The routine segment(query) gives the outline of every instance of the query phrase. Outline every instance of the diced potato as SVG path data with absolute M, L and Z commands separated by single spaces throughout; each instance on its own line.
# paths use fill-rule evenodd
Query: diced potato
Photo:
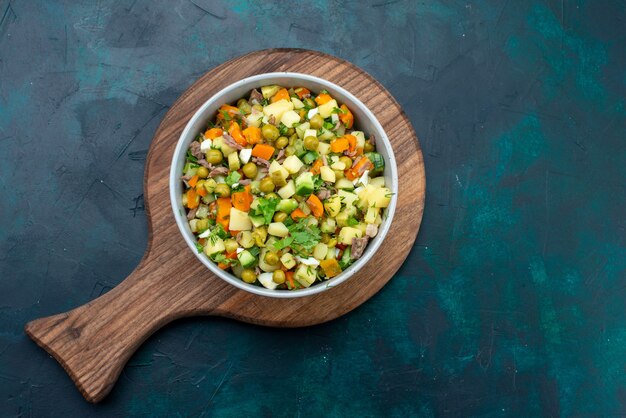
M 300 139 L 303 139 L 305 135 L 305 133 L 310 127 L 310 123 L 308 122 L 304 122 L 296 127 L 296 133 Z
M 347 191 L 343 190 L 339 190 L 337 194 L 340 198 L 342 203 L 347 206 L 352 206 L 355 201 L 357 200 L 358 196 L 354 193 Z
M 297 156 L 293 155 L 291 155 L 285 159 L 282 165 L 290 174 L 294 174 L 299 172 L 298 171 L 302 168 L 304 164 Z
M 384 187 L 385 185 L 385 178 L 381 176 L 382 177 L 376 177 L 369 180 L 369 184 L 374 187 Z
M 319 106 L 318 109 L 319 113 L 324 119 L 329 117 L 334 109 L 339 107 L 336 100 L 334 99 L 333 99 L 328 102 L 324 104 Z
M 214 238 L 216 239 L 209 239 L 204 247 L 204 251 L 207 256 L 211 256 L 217 253 L 219 253 L 225 251 L 225 247 L 224 242 L 221 238 L 217 237 Z
M 308 287 L 312 285 L 315 281 L 316 277 L 316 268 L 311 266 L 300 265 L 294 274 L 294 278 L 304 287 Z
M 367 210 L 366 215 L 365 213 L 364 221 L 369 224 L 374 224 L 377 217 L 379 213 L 379 209 L 374 207 L 369 207 Z
M 293 97 L 292 96 L 291 101 L 295 107 L 293 108 L 298 110 L 304 108 L 304 103 L 297 98 Z
M 268 99 L 275 95 L 280 89 L 281 87 L 277 85 L 270 85 L 266 86 L 262 86 L 261 88 L 261 92 L 264 98 Z
M 326 199 L 324 203 L 324 207 L 327 213 L 330 217 L 336 217 L 339 213 L 341 209 L 341 201 L 339 196 L 338 195 L 334 195 L 327 199 Z
M 357 141 L 357 145 L 356 143 L 357 148 L 364 148 L 365 144 L 365 137 L 363 132 L 359 131 L 353 131 L 351 134 L 356 137 Z
M 333 183 L 336 181 L 336 177 L 335 173 L 332 169 L 327 166 L 323 166 L 321 167 L 320 168 L 320 173 L 321 179 L 327 182 Z
M 292 102 L 284 99 L 281 99 L 264 107 L 263 110 L 264 114 L 269 118 L 273 115 L 277 121 L 281 120 L 284 113 L 290 110 L 293 110 L 294 106 Z
M 193 219 L 189 221 L 190 228 L 193 233 L 198 232 L 198 229 L 197 224 L 199 220 L 197 219 Z
M 376 188 L 372 190 L 369 194 L 368 199 L 369 206 L 374 206 L 377 208 L 384 208 L 388 207 L 392 196 L 391 191 L 385 187 L 380 188 Z
M 294 195 L 296 191 L 295 186 L 295 184 L 293 180 L 289 180 L 286 185 L 279 189 L 277 193 L 282 199 L 288 199 Z
M 244 248 L 248 249 L 255 245 L 255 240 L 253 236 L 251 231 L 247 230 L 246 231 L 242 231 L 240 237 L 239 235 L 237 240 L 240 245 Z
M 322 155 L 328 155 L 330 152 L 330 144 L 323 142 L 319 142 L 317 150 L 318 153 Z
M 286 180 L 290 173 L 280 164 L 275 159 L 270 165 L 268 173 L 273 182 L 278 186 L 283 186 L 286 184 Z
M 354 189 L 354 184 L 349 180 L 345 178 L 340 178 L 342 179 L 338 179 L 336 183 L 336 187 L 339 189 L 352 190 Z
M 280 120 L 283 124 L 289 128 L 293 127 L 293 125 L 300 122 L 300 117 L 298 113 L 293 110 L 289 110 L 285 112 L 284 112 Z
M 321 227 L 320 225 L 321 232 L 326 233 L 334 233 L 334 232 L 336 228 L 336 223 L 334 219 L 332 218 L 325 218 L 322 222 Z
M 330 165 L 330 167 L 331 169 L 336 170 L 345 170 L 346 166 L 345 166 L 344 162 L 338 161 L 334 162 Z
M 240 167 L 239 155 L 236 152 L 234 153 L 229 154 L 228 158 L 228 162 L 229 168 L 231 171 L 235 171 L 239 169 Z
M 313 257 L 319 260 L 323 260 L 326 256 L 328 250 L 328 246 L 326 244 L 319 242 L 314 248 L 313 253 Z
M 281 256 L 280 260 L 282 264 L 283 264 L 285 268 L 289 269 L 293 268 L 296 264 L 296 261 L 294 257 L 291 253 L 286 253 Z
M 336 217 L 336 221 L 338 226 L 341 227 L 345 227 L 349 226 L 348 224 L 348 220 L 350 216 L 348 212 L 344 210 L 339 213 Z
M 268 233 L 271 235 L 283 238 L 287 236 L 289 232 L 288 228 L 281 222 L 274 222 L 269 224 L 268 229 Z
M 361 238 L 363 234 L 359 229 L 353 227 L 344 227 L 340 230 L 338 238 L 338 242 L 345 245 L 352 245 L 352 238 Z
M 248 231 L 252 229 L 252 224 L 247 212 L 240 211 L 232 206 L 230 210 L 229 227 L 230 230 L 241 231 Z
M 309 136 L 317 137 L 317 131 L 314 129 L 308 129 L 304 131 L 304 135 L 303 138 L 305 138 Z

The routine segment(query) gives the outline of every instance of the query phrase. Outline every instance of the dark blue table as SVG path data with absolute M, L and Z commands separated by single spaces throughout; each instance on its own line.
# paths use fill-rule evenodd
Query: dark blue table
M 0 416 L 329 416 L 553 416 L 626 414 L 626 110 L 626 4 L 622 1 L 513 1 L 475 2 L 345 1 L 297 3 L 180 1 L 96 1 L 64 2 L 4 1 L 0 8 Z M 273 47 L 313 48 L 345 58 L 371 73 L 397 97 L 415 126 L 424 151 L 428 185 L 424 221 L 413 251 L 400 272 L 379 294 L 356 311 L 329 324 L 298 330 L 267 329 L 220 319 L 202 318 L 179 321 L 152 337 L 130 361 L 112 394 L 100 405 L 86 404 L 60 366 L 22 333 L 26 321 L 70 309 L 108 291 L 133 270 L 145 249 L 147 232 L 142 195 L 144 159 L 156 127 L 177 96 L 205 71 L 231 58 L 253 50 Z

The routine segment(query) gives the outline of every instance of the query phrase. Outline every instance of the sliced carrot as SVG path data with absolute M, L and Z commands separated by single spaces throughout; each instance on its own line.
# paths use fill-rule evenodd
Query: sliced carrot
M 235 208 L 242 211 L 247 212 L 250 210 L 250 206 L 253 200 L 253 197 L 250 191 L 252 186 L 247 185 L 243 191 L 232 193 L 232 203 Z
M 353 125 L 354 121 L 354 117 L 350 110 L 349 109 L 345 104 L 341 104 L 340 109 L 344 112 L 339 112 L 339 118 L 344 125 L 345 125 L 347 129 L 351 129 Z
M 287 271 L 286 273 L 285 271 L 286 281 L 290 289 L 294 289 L 295 287 L 294 276 L 294 272 L 292 271 Z
M 196 192 L 199 196 L 203 197 L 207 195 L 208 193 L 204 186 L 203 186 L 196 188 Z
M 242 133 L 242 132 L 238 123 L 233 121 L 230 124 L 228 131 L 229 133 L 238 144 L 244 147 L 248 145 L 246 139 Z
M 355 151 L 357 142 L 357 138 L 353 135 L 349 134 L 347 134 L 343 136 L 346 138 L 347 138 L 349 146 L 349 151 L 351 152 Z
M 306 96 L 310 96 L 311 91 L 303 87 L 299 87 L 294 90 L 297 96 L 301 99 L 305 98 Z
M 237 259 L 237 253 L 238 252 L 234 251 L 231 253 L 225 253 L 225 257 L 228 259 Z
M 199 197 L 195 190 L 192 188 L 187 191 L 187 207 L 190 209 L 197 208 L 199 205 Z
M 256 144 L 261 142 L 261 129 L 257 127 L 253 126 L 250 126 L 245 129 L 242 132 L 248 144 Z
M 296 208 L 290 215 L 293 220 L 296 220 L 300 218 L 306 218 L 307 216 L 300 208 Z
M 308 206 L 311 210 L 314 216 L 318 218 L 322 216 L 324 212 L 323 205 L 319 198 L 315 195 L 311 194 L 307 200 L 306 202 Z
M 324 93 L 320 93 L 315 99 L 315 102 L 319 105 L 317 106 L 327 103 L 332 100 L 332 97 L 328 94 Z
M 320 265 L 324 271 L 325 275 L 330 278 L 336 276 L 342 272 L 342 270 L 338 263 L 336 259 L 331 259 L 327 260 L 321 260 Z
M 217 116 L 218 119 L 224 119 L 224 113 L 228 114 L 231 118 L 237 117 L 242 115 L 237 107 L 226 104 L 224 104 L 219 108 L 219 112 Z
M 223 226 L 224 230 L 228 232 L 231 204 L 231 199 L 228 197 L 222 197 L 217 199 L 217 213 L 216 222 Z
M 271 97 L 271 103 L 278 102 L 276 101 L 283 100 L 289 100 L 289 94 L 287 89 L 283 88 L 282 87 L 275 95 Z
M 275 149 L 273 146 L 266 144 L 256 144 L 252 151 L 251 155 L 257 157 L 262 158 L 266 160 L 270 159 L 274 153 Z
M 227 270 L 229 266 L 230 265 L 222 262 L 218 262 L 218 267 L 223 270 Z
M 350 148 L 349 140 L 344 136 L 341 137 L 336 139 L 332 141 L 331 140 L 330 147 L 331 151 L 336 153 L 340 153 Z
M 317 159 L 313 164 L 310 171 L 312 173 L 315 175 L 320 174 L 320 169 L 324 164 L 322 160 L 321 159 Z
M 196 188 L 195 187 L 199 179 L 199 177 L 198 175 L 194 175 L 188 182 L 188 183 L 192 188 Z
M 212 129 L 208 129 L 204 134 L 205 137 L 209 139 L 214 139 L 220 136 L 222 136 L 223 132 L 223 130 L 219 128 L 210 128 Z

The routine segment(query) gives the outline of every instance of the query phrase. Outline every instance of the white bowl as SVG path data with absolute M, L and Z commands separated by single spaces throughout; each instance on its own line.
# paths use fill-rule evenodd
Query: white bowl
M 389 229 L 395 211 L 398 188 L 397 167 L 392 148 L 382 127 L 374 115 L 364 104 L 348 91 L 338 85 L 317 77 L 299 73 L 277 72 L 256 75 L 241 80 L 230 85 L 217 93 L 202 105 L 191 118 L 182 133 L 174 151 L 170 173 L 170 197 L 175 220 L 182 235 L 194 255 L 216 275 L 227 282 L 241 289 L 258 295 L 281 298 L 291 298 L 308 296 L 322 292 L 334 287 L 350 278 L 366 264 L 381 245 Z M 247 97 L 252 89 L 271 84 L 276 84 L 289 87 L 305 87 L 315 93 L 325 89 L 341 103 L 345 103 L 349 107 L 355 118 L 355 127 L 369 135 L 375 134 L 377 151 L 381 154 L 385 161 L 384 175 L 386 183 L 393 193 L 390 205 L 385 211 L 377 236 L 371 240 L 361 258 L 357 260 L 341 274 L 327 281 L 315 284 L 308 288 L 293 290 L 273 290 L 246 283 L 235 276 L 219 268 L 203 253 L 198 253 L 195 246 L 196 240 L 190 229 L 182 202 L 183 185 L 181 178 L 187 149 L 196 136 L 205 129 L 208 121 L 214 118 L 218 108 L 225 103 L 232 103 L 242 97 Z M 363 280 L 373 280 L 373 278 L 363 278 Z M 353 284 L 359 287 L 359 282 Z

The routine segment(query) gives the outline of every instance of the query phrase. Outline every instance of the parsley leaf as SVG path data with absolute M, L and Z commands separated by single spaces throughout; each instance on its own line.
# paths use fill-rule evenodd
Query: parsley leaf
M 350 216 L 347 221 L 347 224 L 350 226 L 354 226 L 359 224 L 359 222 L 354 216 Z
M 270 102 L 269 99 L 265 98 L 264 97 L 261 101 L 261 105 L 263 106 L 267 106 Z
M 195 242 L 195 246 L 197 250 L 198 253 L 202 253 L 204 249 L 204 246 L 197 242 Z
M 280 200 L 276 198 L 258 198 L 259 203 L 254 211 L 253 216 L 263 216 L 265 224 L 270 224 L 274 215 L 277 206 Z
M 325 121 L 323 125 L 323 128 L 330 130 L 334 128 L 335 124 L 332 122 Z
M 293 237 L 292 246 L 293 250 L 299 252 L 311 253 L 314 247 L 320 242 L 321 238 L 320 231 L 318 227 L 314 225 L 310 225 L 306 220 L 302 220 L 299 222 L 288 227 L 292 239 Z
M 236 183 L 241 179 L 241 175 L 236 171 L 233 171 L 229 173 L 225 180 L 226 184 L 227 184 L 232 187 L 232 185 Z
M 294 239 L 294 238 L 288 236 L 274 243 L 274 248 L 278 251 L 282 250 L 282 249 L 287 247 L 290 246 Z
M 198 159 L 194 156 L 192 155 L 191 150 L 187 150 L 186 159 L 191 162 L 193 163 L 197 163 Z
M 313 175 L 314 188 L 314 192 L 316 192 L 324 185 L 324 181 L 322 180 L 320 175 L 315 175 L 314 177 Z
M 230 115 L 229 116 L 228 112 L 224 111 L 220 111 L 220 112 L 222 115 L 225 121 L 230 121 L 232 119 Z

